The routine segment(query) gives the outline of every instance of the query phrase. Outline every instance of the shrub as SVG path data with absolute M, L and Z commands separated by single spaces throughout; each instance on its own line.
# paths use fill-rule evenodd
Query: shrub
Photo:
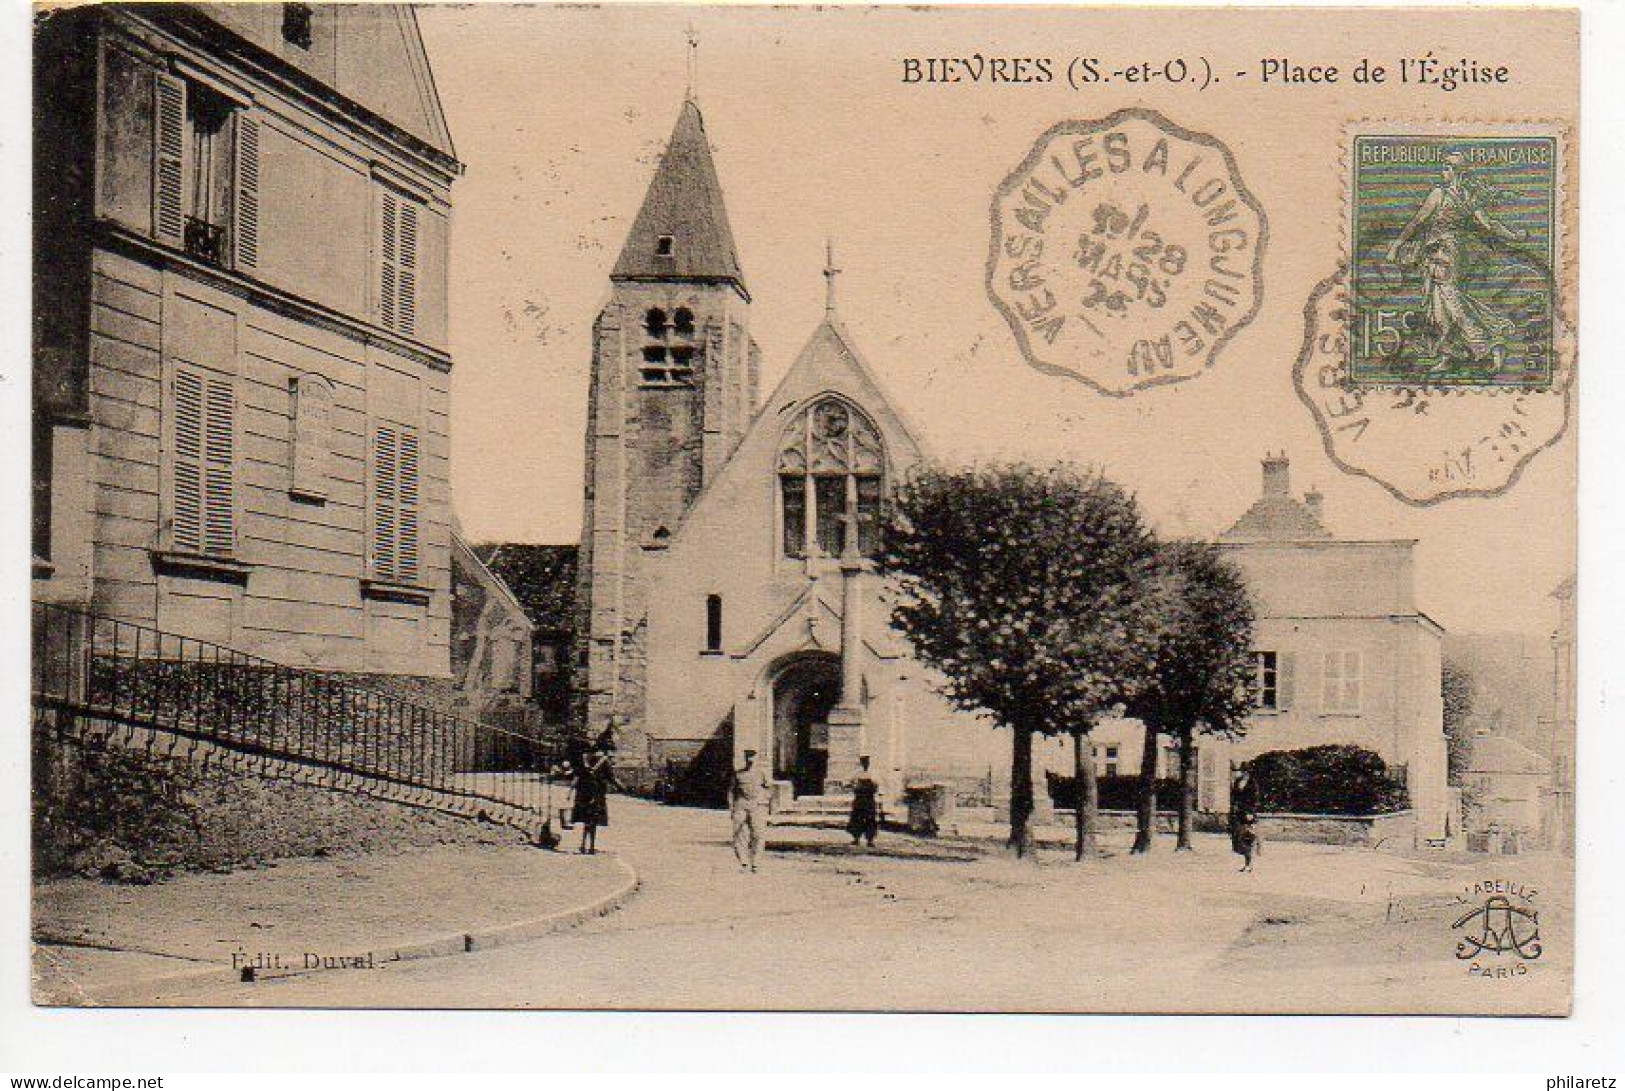
M 1098 808 L 1104 810 L 1133 810 L 1138 806 L 1140 789 L 1138 775 L 1097 776 L 1099 801 Z M 1046 775 L 1051 799 L 1057 808 L 1076 809 L 1078 798 L 1076 778 L 1047 771 Z M 1158 809 L 1173 810 L 1178 806 L 1179 782 L 1176 778 L 1159 778 L 1156 783 Z
M 1247 763 L 1258 793 L 1258 810 L 1264 812 L 1364 815 L 1391 812 L 1408 807 L 1408 795 L 1403 781 L 1375 752 L 1353 745 L 1325 745 L 1296 750 L 1264 752 Z

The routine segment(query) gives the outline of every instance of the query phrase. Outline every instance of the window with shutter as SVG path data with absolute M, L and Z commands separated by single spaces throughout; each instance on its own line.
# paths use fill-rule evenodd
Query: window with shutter
M 397 482 L 399 519 L 396 578 L 407 583 L 417 582 L 419 572 L 419 441 L 415 430 L 402 428 L 400 436 L 400 452 Z
M 420 439 L 415 429 L 394 424 L 380 424 L 374 430 L 373 469 L 372 569 L 375 578 L 402 583 L 416 583 L 420 570 Z
M 154 74 L 154 139 L 153 230 L 158 241 L 177 246 L 182 245 L 185 225 L 184 185 L 186 174 L 186 122 L 187 106 L 185 81 L 164 72 Z
M 379 209 L 380 232 L 379 245 L 379 282 L 378 303 L 379 321 L 384 327 L 407 336 L 416 335 L 416 297 L 421 209 L 414 201 L 386 187 L 381 189 Z
M 237 119 L 235 178 L 234 221 L 235 265 L 238 270 L 254 270 L 258 263 L 260 156 L 260 121 L 249 114 L 241 113 Z
M 172 380 L 171 469 L 171 546 L 177 551 L 228 557 L 235 553 L 235 394 L 231 378 L 216 377 L 188 367 L 177 367 Z
M 1361 703 L 1361 677 L 1362 669 L 1361 656 L 1358 651 L 1333 651 L 1325 653 L 1323 660 L 1322 695 L 1323 711 L 1348 713 L 1359 712 Z
M 172 544 L 174 549 L 201 554 L 203 542 L 203 449 L 205 381 L 195 372 L 181 368 L 174 374 L 171 472 L 172 480 Z

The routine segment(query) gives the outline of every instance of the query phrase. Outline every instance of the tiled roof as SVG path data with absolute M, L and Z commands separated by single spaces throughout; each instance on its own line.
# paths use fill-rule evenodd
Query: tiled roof
M 1306 505 L 1290 496 L 1278 495 L 1264 495 L 1259 498 L 1233 525 L 1220 536 L 1220 541 L 1293 541 L 1329 539 L 1333 536 Z
M 673 278 L 733 281 L 743 292 L 745 286 L 700 111 L 691 99 L 684 105 L 632 229 L 611 275 L 612 279 L 644 280 Z M 670 238 L 669 253 L 662 253 L 661 238 Z

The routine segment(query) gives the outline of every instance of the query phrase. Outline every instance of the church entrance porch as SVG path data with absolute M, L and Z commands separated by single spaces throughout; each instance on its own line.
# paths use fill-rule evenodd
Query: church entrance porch
M 841 665 L 838 655 L 814 653 L 793 660 L 777 674 L 773 683 L 773 774 L 776 779 L 790 782 L 795 796 L 822 795 L 829 764 L 829 718 L 841 694 Z

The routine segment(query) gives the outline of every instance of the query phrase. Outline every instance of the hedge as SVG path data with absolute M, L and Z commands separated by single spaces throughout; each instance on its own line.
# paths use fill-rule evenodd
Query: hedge
M 1097 776 L 1099 810 L 1133 810 L 1137 808 L 1140 796 L 1140 782 L 1138 776 L 1131 775 Z M 1049 794 L 1056 807 L 1071 809 L 1077 807 L 1078 794 L 1075 778 L 1046 771 Z M 1179 781 L 1175 778 L 1159 778 L 1156 782 L 1158 809 L 1169 810 L 1177 809 L 1179 794 Z
M 1384 814 L 1408 807 L 1408 792 L 1400 775 L 1389 769 L 1378 754 L 1354 745 L 1325 745 L 1301 749 L 1264 752 L 1245 764 L 1252 774 L 1260 812 L 1356 815 Z

